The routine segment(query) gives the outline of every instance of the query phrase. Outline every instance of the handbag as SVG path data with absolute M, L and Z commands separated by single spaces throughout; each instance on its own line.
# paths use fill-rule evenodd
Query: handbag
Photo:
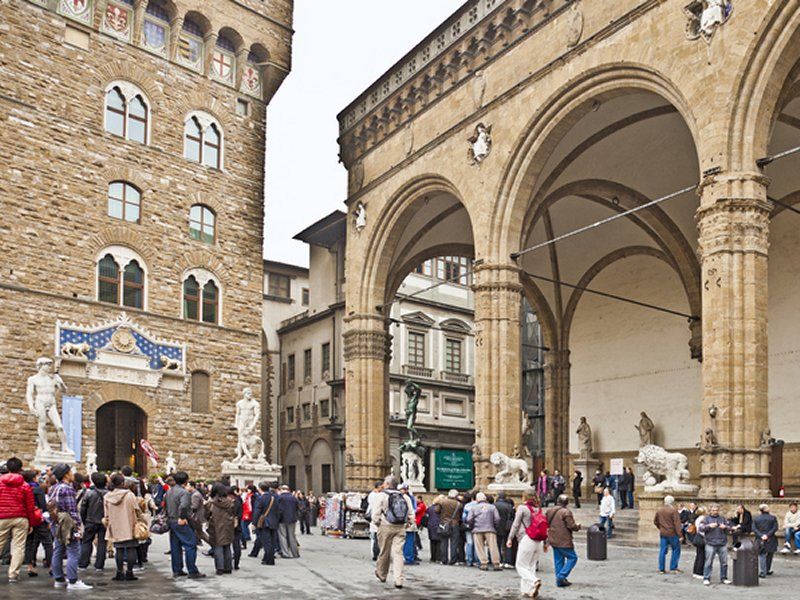
M 150 532 L 157 534 L 163 534 L 169 532 L 169 526 L 167 518 L 164 513 L 160 513 L 155 516 L 152 520 L 150 527 Z
M 452 530 L 452 525 L 451 521 L 455 514 L 459 511 L 461 507 L 460 503 L 457 503 L 456 507 L 451 515 L 445 519 L 441 519 L 438 526 L 438 531 L 440 535 L 446 537 L 450 537 Z
M 603 493 L 603 486 L 600 484 L 599 484 L 594 487 L 594 491 L 596 494 L 600 494 Z
M 263 514 L 259 516 L 256 526 L 257 529 L 263 529 L 266 519 L 270 512 L 274 502 L 275 497 L 272 495 L 269 503 L 267 508 Z
M 150 532 L 145 521 L 137 520 L 134 526 L 134 539 L 141 541 L 147 540 L 150 536 Z

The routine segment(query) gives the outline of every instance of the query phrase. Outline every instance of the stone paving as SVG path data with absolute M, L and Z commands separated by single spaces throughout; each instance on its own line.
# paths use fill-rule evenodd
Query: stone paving
M 28 578 L 23 571 L 20 584 L 9 585 L 4 578 L 0 583 L 0 598 L 15 600 L 69 596 L 109 599 L 131 594 L 137 597 L 213 599 L 222 598 L 252 598 L 256 594 L 279 593 L 281 598 L 296 600 L 335 598 L 360 600 L 387 597 L 403 600 L 419 599 L 518 598 L 518 581 L 514 571 L 482 572 L 474 568 L 446 567 L 425 561 L 420 565 L 407 568 L 406 587 L 401 591 L 396 591 L 390 583 L 380 584 L 373 575 L 374 565 L 368 558 L 369 542 L 361 540 L 340 540 L 313 535 L 301 537 L 301 559 L 279 560 L 276 567 L 262 566 L 259 561 L 243 556 L 241 570 L 231 575 L 219 577 L 214 575 L 212 558 L 199 557 L 199 568 L 210 576 L 201 581 L 171 580 L 169 557 L 163 554 L 168 545 L 166 536 L 156 536 L 150 552 L 150 562 L 138 582 L 121 583 L 110 581 L 114 569 L 107 564 L 107 572 L 98 576 L 91 570 L 81 573 L 85 580 L 97 586 L 93 591 L 68 593 L 54 588 L 46 577 Z M 800 558 L 776 556 L 773 576 L 757 588 L 745 588 L 715 584 L 707 589 L 689 574 L 660 576 L 656 568 L 656 550 L 649 548 L 631 548 L 609 547 L 609 561 L 591 562 L 585 559 L 585 546 L 578 544 L 580 560 L 571 578 L 573 585 L 570 589 L 559 589 L 554 586 L 552 556 L 549 552 L 540 563 L 540 572 L 544 581 L 542 599 L 575 600 L 630 600 L 687 597 L 701 597 L 705 600 L 748 598 L 774 599 L 796 597 L 796 588 L 800 581 Z M 682 558 L 681 567 L 690 572 L 694 552 L 690 547 Z M 427 540 L 422 555 L 427 558 Z

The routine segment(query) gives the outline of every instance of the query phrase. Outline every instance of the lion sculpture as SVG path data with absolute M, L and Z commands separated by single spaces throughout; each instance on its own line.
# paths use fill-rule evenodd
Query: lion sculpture
M 526 484 L 530 485 L 532 482 L 530 476 L 527 462 L 523 459 L 509 457 L 501 452 L 494 452 L 490 457 L 490 463 L 499 469 L 494 478 L 495 483 L 500 485 L 515 484 Z
M 645 466 L 648 470 L 644 475 L 646 492 L 694 493 L 698 492 L 698 487 L 688 483 L 690 474 L 687 468 L 688 460 L 684 453 L 670 452 L 659 446 L 650 444 L 640 448 L 636 462 Z M 663 481 L 657 482 L 657 477 L 663 477 Z

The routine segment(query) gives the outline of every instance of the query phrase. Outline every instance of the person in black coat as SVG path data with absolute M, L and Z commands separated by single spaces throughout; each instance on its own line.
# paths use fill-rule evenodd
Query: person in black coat
M 581 472 L 576 470 L 574 473 L 574 477 L 572 481 L 572 493 L 574 501 L 575 508 L 581 508 L 580 499 L 582 495 L 582 491 L 583 477 Z
M 734 545 L 739 542 L 742 538 L 753 531 L 753 520 L 751 512 L 742 504 L 737 506 L 737 507 L 735 516 L 731 519 L 732 529 L 732 541 Z
M 630 468 L 629 467 L 625 467 L 619 482 L 619 492 L 621 500 L 621 509 L 630 508 L 628 509 L 633 509 L 633 495 L 635 484 L 635 478 Z
M 515 549 L 506 547 L 506 542 L 514 520 L 515 514 L 515 507 L 512 499 L 507 498 L 505 492 L 499 492 L 497 500 L 494 504 L 500 516 L 500 522 L 496 529 L 497 540 L 501 555 L 501 566 L 505 568 L 510 568 L 514 565 L 513 550 Z
M 90 562 L 95 540 L 97 548 L 94 568 L 99 571 L 103 569 L 107 553 L 105 536 L 106 530 L 103 524 L 104 512 L 104 497 L 108 491 L 106 487 L 107 478 L 104 474 L 96 472 L 91 475 L 92 487 L 86 490 L 79 505 L 79 511 L 84 527 L 83 535 L 81 539 L 81 552 L 79 560 L 79 568 L 88 568 Z
M 759 552 L 759 577 L 764 578 L 773 573 L 772 568 L 772 563 L 774 554 L 778 549 L 778 541 L 776 536 L 779 526 L 777 518 L 773 515 L 769 513 L 769 507 L 765 504 L 761 504 L 759 507 L 760 514 L 753 519 L 752 526 L 753 533 L 755 534 L 757 545 Z
M 298 545 L 296 537 L 296 524 L 298 520 L 299 511 L 297 498 L 292 493 L 288 485 L 282 485 L 278 494 L 277 499 L 279 514 L 279 525 L 278 529 L 280 552 L 281 557 L 286 558 L 298 558 L 299 554 Z
M 227 492 L 233 503 L 234 516 L 235 520 L 234 535 L 234 540 L 232 545 L 233 559 L 233 569 L 238 571 L 243 547 L 243 513 L 244 503 L 239 489 L 236 485 L 228 488 Z
M 270 565 L 275 565 L 275 554 L 278 544 L 279 512 L 276 494 L 265 481 L 259 485 L 261 493 L 253 503 L 253 522 L 256 528 L 256 533 L 259 544 L 264 550 L 264 556 L 261 564 Z

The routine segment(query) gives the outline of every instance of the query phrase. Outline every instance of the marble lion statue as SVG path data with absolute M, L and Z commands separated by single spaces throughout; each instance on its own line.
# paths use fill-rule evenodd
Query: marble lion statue
M 61 346 L 61 354 L 66 357 L 83 358 L 87 358 L 87 354 L 91 348 L 87 342 L 77 343 L 67 342 Z
M 499 469 L 494 479 L 497 484 L 531 483 L 529 471 L 527 463 L 524 459 L 512 458 L 501 452 L 494 452 L 490 457 L 490 463 Z
M 690 474 L 687 468 L 688 462 L 686 455 L 675 452 L 670 452 L 659 446 L 651 444 L 640 448 L 636 462 L 645 466 L 649 474 L 655 477 L 661 476 L 665 479 L 659 483 L 648 486 L 648 491 L 689 491 L 697 487 L 688 484 Z
M 179 360 L 170 358 L 166 356 L 161 356 L 160 360 L 162 364 L 162 368 L 166 370 L 176 371 L 180 370 L 181 366 L 181 362 Z

